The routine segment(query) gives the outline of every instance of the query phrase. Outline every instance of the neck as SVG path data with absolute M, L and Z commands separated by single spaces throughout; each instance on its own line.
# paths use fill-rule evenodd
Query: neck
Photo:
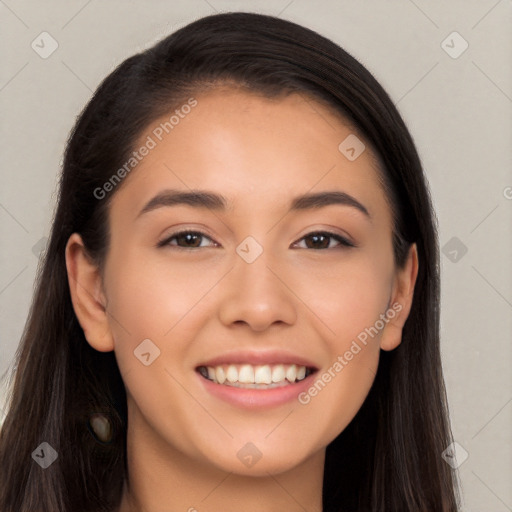
M 222 470 L 211 463 L 192 458 L 155 435 L 139 414 L 135 418 L 130 416 L 127 438 L 128 481 L 125 482 L 122 499 L 118 512 L 237 512 L 242 509 L 246 512 L 283 512 L 322 511 L 322 491 L 325 450 L 321 450 L 289 470 L 276 474 L 255 477 Z

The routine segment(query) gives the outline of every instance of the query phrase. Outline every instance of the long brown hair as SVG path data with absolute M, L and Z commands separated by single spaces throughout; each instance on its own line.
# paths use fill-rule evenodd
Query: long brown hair
M 395 264 L 402 267 L 410 244 L 417 243 L 419 266 L 412 307 L 398 349 L 382 353 L 375 381 L 361 409 L 344 431 L 327 447 L 323 492 L 323 511 L 409 511 L 457 511 L 459 498 L 456 475 L 440 456 L 451 440 L 439 345 L 439 254 L 435 219 L 424 173 L 412 139 L 391 99 L 367 69 L 335 43 L 300 25 L 267 15 L 234 12 L 208 16 L 187 25 L 149 49 L 125 60 L 103 81 L 79 117 L 67 143 L 57 205 L 49 243 L 38 272 L 35 293 L 16 359 L 7 414 L 0 435 L 0 511 L 5 512 L 82 512 L 114 511 L 119 504 L 126 472 L 126 394 L 113 352 L 100 354 L 89 346 L 72 308 L 65 264 L 65 245 L 71 233 L 80 232 L 89 253 L 101 267 L 109 245 L 108 207 L 118 187 L 102 200 L 94 193 L 127 161 L 138 137 L 149 124 L 194 94 L 223 83 L 231 83 L 269 97 L 282 97 L 295 91 L 321 100 L 354 126 L 380 159 L 380 170 L 394 218 L 393 241 Z M 100 443 L 92 433 L 88 422 L 91 415 L 100 412 L 110 417 L 115 435 L 110 443 Z M 57 460 L 45 470 L 32 460 L 32 452 L 45 441 L 59 454 Z

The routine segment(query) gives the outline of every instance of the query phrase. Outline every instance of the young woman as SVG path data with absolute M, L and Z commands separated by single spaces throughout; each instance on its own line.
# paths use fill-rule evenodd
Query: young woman
M 149 49 L 124 61 L 100 86 L 78 120 L 67 145 L 55 219 L 16 364 L 10 404 L 0 437 L 0 508 L 2 512 L 169 511 L 457 511 L 457 479 L 440 455 L 451 442 L 439 347 L 439 279 L 437 234 L 427 184 L 412 138 L 388 95 L 362 65 L 331 41 L 299 25 L 269 16 L 245 13 L 225 13 L 196 20 Z

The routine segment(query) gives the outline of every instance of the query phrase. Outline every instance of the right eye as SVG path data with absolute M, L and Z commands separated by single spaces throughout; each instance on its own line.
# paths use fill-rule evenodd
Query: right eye
M 181 249 L 193 249 L 202 247 L 206 247 L 200 243 L 202 239 L 207 239 L 211 241 L 216 245 L 217 245 L 212 239 L 205 234 L 199 231 L 184 230 L 173 234 L 161 241 L 157 245 L 158 247 L 162 247 L 166 246 L 177 247 Z M 170 243 L 174 241 L 175 239 L 176 243 Z

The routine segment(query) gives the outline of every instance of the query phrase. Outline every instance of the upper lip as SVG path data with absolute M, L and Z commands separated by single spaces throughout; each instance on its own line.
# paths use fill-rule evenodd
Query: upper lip
M 213 367 L 228 364 L 252 364 L 250 365 L 294 364 L 314 369 L 318 369 L 314 363 L 306 358 L 286 351 L 278 350 L 263 350 L 249 350 L 228 352 L 218 356 L 214 357 L 203 362 L 197 366 Z

